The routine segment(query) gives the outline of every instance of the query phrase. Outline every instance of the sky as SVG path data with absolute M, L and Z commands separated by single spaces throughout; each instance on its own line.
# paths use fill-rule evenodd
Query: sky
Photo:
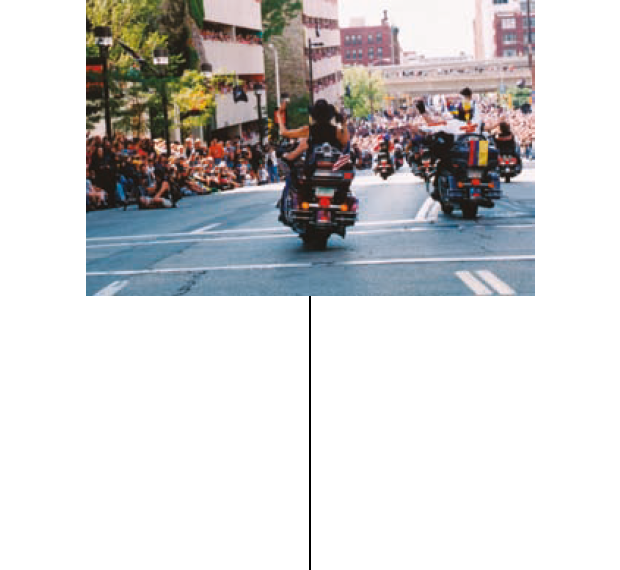
M 403 49 L 408 51 L 412 50 L 427 56 L 446 56 L 457 55 L 462 51 L 473 55 L 473 24 L 475 0 L 339 0 L 340 14 L 340 27 L 349 27 L 351 17 L 366 17 L 366 25 L 379 25 L 384 9 L 388 9 L 388 16 L 392 25 L 396 25 L 400 30 L 399 38 Z

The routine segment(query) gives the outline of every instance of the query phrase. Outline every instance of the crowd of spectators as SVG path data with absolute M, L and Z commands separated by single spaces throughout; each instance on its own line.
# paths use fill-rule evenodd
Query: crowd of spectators
M 205 29 L 200 31 L 202 38 L 206 41 L 231 42 L 250 45 L 262 45 L 262 38 L 255 33 L 249 32 L 241 32 L 237 31 L 233 40 L 233 35 L 227 31 L 215 29 Z
M 197 139 L 186 138 L 185 144 L 171 143 L 171 156 L 167 157 L 165 141 L 159 139 L 153 140 L 146 138 L 132 140 L 118 134 L 113 141 L 97 136 L 87 138 L 86 148 L 87 210 L 121 205 L 126 208 L 129 203 L 136 203 L 140 208 L 157 207 L 173 207 L 181 197 L 210 194 L 215 191 L 224 191 L 247 186 L 257 186 L 279 181 L 278 162 L 274 148 L 247 144 L 240 139 L 221 141 L 214 138 L 209 146 Z
M 352 146 L 356 145 L 362 151 L 372 151 L 378 144 L 383 136 L 389 132 L 392 139 L 405 139 L 411 137 L 417 126 L 423 126 L 424 122 L 414 109 L 408 109 L 393 113 L 376 113 L 371 119 L 351 120 L 348 125 Z M 495 134 L 499 122 L 507 122 L 520 146 L 522 155 L 531 158 L 535 158 L 535 112 L 523 113 L 521 109 L 511 110 L 504 109 L 490 101 L 479 101 L 482 122 L 493 127 L 491 134 Z M 442 108 L 432 109 L 432 111 L 442 114 Z

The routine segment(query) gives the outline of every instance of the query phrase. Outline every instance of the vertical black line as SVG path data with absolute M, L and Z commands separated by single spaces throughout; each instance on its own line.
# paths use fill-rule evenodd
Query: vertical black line
M 311 431 L 312 427 L 311 414 L 311 297 L 309 297 L 309 356 L 310 354 L 309 363 L 309 568 L 311 569 L 311 507 L 311 487 L 312 483 L 311 474 Z

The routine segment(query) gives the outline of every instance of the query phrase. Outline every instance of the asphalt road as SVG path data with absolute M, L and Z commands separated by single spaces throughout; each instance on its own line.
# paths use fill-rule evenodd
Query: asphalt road
M 459 211 L 446 217 L 428 197 L 423 184 L 406 169 L 385 182 L 367 171 L 359 173 L 353 186 L 360 200 L 359 223 L 347 233 L 345 240 L 333 235 L 326 251 L 307 251 L 295 234 L 277 222 L 276 202 L 282 185 L 183 199 L 176 210 L 139 210 L 135 207 L 87 213 L 86 295 L 394 295 L 456 296 L 535 295 L 535 166 L 526 163 L 523 174 L 509 184 L 502 184 L 505 196 L 494 209 L 480 209 L 477 220 L 465 221 Z

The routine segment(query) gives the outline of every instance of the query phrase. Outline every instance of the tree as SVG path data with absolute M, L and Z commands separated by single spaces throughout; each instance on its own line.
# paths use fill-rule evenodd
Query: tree
M 289 21 L 295 17 L 302 11 L 302 0 L 263 0 L 261 9 L 262 11 L 263 35 L 263 42 L 267 43 L 271 37 L 281 35 Z
M 344 85 L 349 87 L 350 95 L 344 98 L 345 107 L 350 109 L 352 116 L 358 118 L 366 117 L 372 112 L 382 107 L 383 99 L 386 93 L 382 76 L 380 71 L 372 72 L 363 68 L 355 67 L 344 69 Z
M 142 84 L 143 77 L 140 72 L 136 72 L 136 61 L 120 46 L 120 41 L 148 60 L 156 47 L 166 44 L 167 38 L 158 31 L 157 15 L 161 0 L 88 0 L 86 6 L 86 16 L 91 28 L 86 37 L 86 57 L 97 57 L 100 51 L 95 45 L 95 39 L 93 31 L 96 26 L 110 26 L 115 43 L 110 50 L 108 63 L 109 71 L 110 109 L 112 118 L 116 120 L 114 127 L 129 133 L 132 123 L 137 119 L 138 130 L 144 130 L 137 115 L 144 111 L 144 106 L 138 103 L 145 99 L 149 94 Z M 103 118 L 103 100 L 87 101 L 86 118 L 86 128 L 91 129 Z M 98 81 L 87 73 L 87 81 Z

